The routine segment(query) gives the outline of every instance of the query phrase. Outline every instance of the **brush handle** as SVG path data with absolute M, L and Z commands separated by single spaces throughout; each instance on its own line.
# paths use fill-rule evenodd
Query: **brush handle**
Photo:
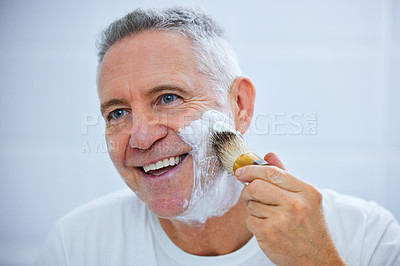
M 268 165 L 268 162 L 267 162 L 259 157 L 259 156 L 253 153 L 246 153 L 242 155 L 237 159 L 236 160 L 233 167 L 233 172 L 235 172 L 238 168 L 243 167 L 249 165 Z M 248 184 L 248 182 L 242 182 L 242 185 L 243 183 L 246 187 Z
M 243 154 L 237 158 L 233 166 L 233 172 L 235 172 L 238 168 L 243 167 L 249 165 L 268 165 L 268 163 L 257 155 L 253 153 L 246 153 L 244 154 Z

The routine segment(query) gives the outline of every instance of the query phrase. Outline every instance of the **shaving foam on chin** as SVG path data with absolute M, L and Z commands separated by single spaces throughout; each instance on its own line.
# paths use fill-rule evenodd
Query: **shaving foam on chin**
M 201 118 L 192 122 L 191 124 L 179 130 L 179 136 L 193 148 L 189 154 L 193 157 L 193 190 L 185 212 L 181 215 L 173 218 L 175 219 L 191 223 L 200 223 L 204 224 L 208 218 L 215 216 L 222 216 L 237 203 L 243 186 L 234 176 L 223 170 L 212 147 L 210 139 L 210 133 L 215 122 L 223 122 L 233 127 L 234 123 L 233 120 L 224 114 L 214 110 L 210 110 L 203 113 Z

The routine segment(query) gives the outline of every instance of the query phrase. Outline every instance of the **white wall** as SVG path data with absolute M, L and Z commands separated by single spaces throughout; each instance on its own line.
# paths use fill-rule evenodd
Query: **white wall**
M 254 81 L 258 92 L 256 106 L 257 122 L 247 137 L 250 145 L 258 154 L 275 151 L 294 174 L 322 188 L 327 187 L 380 203 L 389 209 L 400 219 L 399 195 L 400 179 L 400 0 L 372 1 L 359 0 L 311 1 L 218 1 L 191 1 L 207 9 L 225 29 L 237 53 L 244 73 Z M 70 210 L 92 199 L 124 186 L 106 154 L 102 131 L 102 123 L 87 128 L 81 125 L 89 117 L 89 123 L 95 123 L 99 115 L 95 83 L 96 55 L 94 44 L 98 32 L 110 22 L 139 6 L 166 6 L 165 1 L 144 0 L 140 1 L 0 1 L 0 111 L 1 117 L 0 146 L 0 265 L 31 265 L 39 245 L 55 220 Z M 166 1 L 170 4 L 182 4 L 182 1 Z M 298 122 L 296 127 L 290 120 L 291 116 Z

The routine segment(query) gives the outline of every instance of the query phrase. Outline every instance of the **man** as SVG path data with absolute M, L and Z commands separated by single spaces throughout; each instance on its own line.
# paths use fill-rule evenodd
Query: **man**
M 60 219 L 49 236 L 38 260 L 37 265 L 300 265 L 389 265 L 400 264 L 400 227 L 390 213 L 375 204 L 327 191 L 320 191 L 289 173 L 276 155 L 271 153 L 264 156 L 271 166 L 249 166 L 238 169 L 235 173 L 236 178 L 216 170 L 215 161 L 206 161 L 213 156 L 186 138 L 187 131 L 197 135 L 194 124 L 201 123 L 211 110 L 222 120 L 225 116 L 243 135 L 249 127 L 253 114 L 255 90 L 250 80 L 241 76 L 232 48 L 222 36 L 222 30 L 203 12 L 185 8 L 137 10 L 110 25 L 100 42 L 98 84 L 102 113 L 107 122 L 106 135 L 111 160 L 131 191 L 118 192 L 98 200 L 75 211 Z M 241 195 L 235 192 L 240 184 Z M 239 181 L 250 183 L 243 187 Z M 199 159 L 202 151 L 205 155 Z

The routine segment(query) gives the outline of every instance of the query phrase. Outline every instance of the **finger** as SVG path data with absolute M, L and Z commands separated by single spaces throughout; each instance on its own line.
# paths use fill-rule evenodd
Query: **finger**
M 280 188 L 273 184 L 260 179 L 256 179 L 248 184 L 242 191 L 241 196 L 242 199 L 247 205 L 249 201 L 257 201 L 269 205 L 274 205 L 276 206 L 284 204 L 285 199 L 290 196 L 288 192 Z
M 278 156 L 274 153 L 270 152 L 271 153 L 266 154 L 264 158 L 264 160 L 268 162 L 269 165 L 275 166 L 281 169 L 286 170 L 288 170 L 287 169 L 282 162 Z
M 262 232 L 264 227 L 265 229 L 265 222 L 266 220 L 252 215 L 248 215 L 250 216 L 246 219 L 246 225 L 249 230 L 253 235 L 257 237 L 260 236 L 261 230 Z
M 264 180 L 282 188 L 283 189 L 293 192 L 298 192 L 304 190 L 307 184 L 286 171 L 274 166 L 262 166 L 253 165 L 249 166 L 242 167 L 236 170 L 235 174 L 238 179 L 242 182 L 251 182 L 257 179 Z
M 260 202 L 251 200 L 251 201 L 248 202 L 248 209 L 250 214 L 256 217 L 264 219 L 273 217 L 277 211 L 277 209 L 278 207 L 270 205 L 267 205 Z

